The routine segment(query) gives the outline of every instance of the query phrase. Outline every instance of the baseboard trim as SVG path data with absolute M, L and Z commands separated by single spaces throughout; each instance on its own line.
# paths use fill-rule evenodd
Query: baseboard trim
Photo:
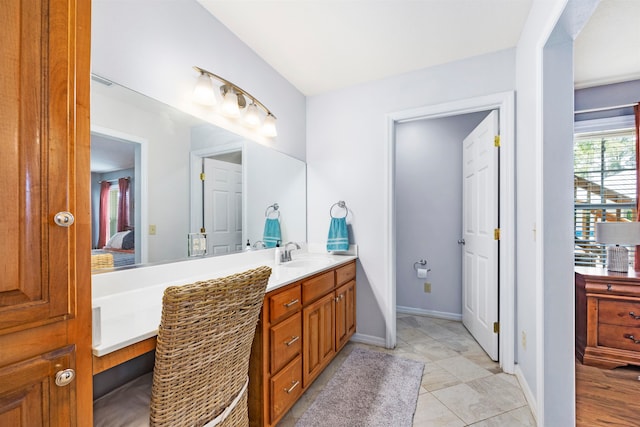
M 525 378 L 523 373 L 520 368 L 518 364 L 515 364 L 515 368 L 514 373 L 516 377 L 524 394 L 529 407 L 532 414 L 537 423 L 537 406 L 536 401 L 534 395 L 531 390 L 528 383 Z
M 444 312 L 408 307 L 401 306 L 397 306 L 396 309 L 397 313 L 417 315 L 442 319 L 458 321 L 462 321 L 462 314 Z
M 386 342 L 384 338 L 356 333 L 351 337 L 350 341 L 358 343 L 372 345 L 384 348 L 386 347 Z

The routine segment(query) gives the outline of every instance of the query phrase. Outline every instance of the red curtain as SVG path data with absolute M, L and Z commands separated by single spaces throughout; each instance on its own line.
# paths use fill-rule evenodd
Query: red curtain
M 100 194 L 99 217 L 99 235 L 97 247 L 102 249 L 105 245 L 109 237 L 109 201 L 110 183 L 107 181 L 102 181 L 100 187 Z
M 633 108 L 636 118 L 636 214 L 637 216 L 636 221 L 640 221 L 640 104 L 636 104 Z M 634 267 L 636 271 L 640 271 L 640 245 L 636 245 L 636 254 L 634 262 Z
M 130 225 L 129 216 L 129 178 L 120 178 L 118 181 L 119 189 L 118 208 L 118 212 L 117 231 L 124 231 L 128 230 Z

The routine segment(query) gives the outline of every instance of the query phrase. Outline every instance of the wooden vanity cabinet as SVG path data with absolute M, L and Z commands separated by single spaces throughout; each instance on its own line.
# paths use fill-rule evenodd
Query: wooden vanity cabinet
M 0 10 L 0 31 L 2 43 L 1 80 L 0 168 L 2 211 L 0 222 L 0 405 L 0 426 L 92 426 L 90 226 L 90 140 L 89 103 L 91 2 L 87 0 L 41 0 L 37 1 L 3 0 Z M 67 215 L 59 212 L 71 212 L 75 218 L 73 224 Z M 64 380 L 55 382 L 58 371 Z
M 249 415 L 251 426 L 274 426 L 296 402 L 313 381 L 325 368 L 355 332 L 356 324 L 355 285 L 355 260 L 348 263 L 267 293 L 259 320 L 250 360 Z
M 609 369 L 629 364 L 640 365 L 640 275 L 633 271 L 626 273 L 612 273 L 603 269 L 587 268 L 576 268 L 575 282 L 576 320 L 575 348 L 576 356 L 583 364 Z

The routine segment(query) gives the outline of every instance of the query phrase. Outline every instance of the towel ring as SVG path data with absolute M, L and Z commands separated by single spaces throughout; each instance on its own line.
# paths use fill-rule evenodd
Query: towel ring
M 348 209 L 345 202 L 344 201 L 340 201 L 338 202 L 333 204 L 330 209 L 330 214 L 331 218 L 346 218 L 348 214 Z M 345 210 L 345 212 L 344 216 L 340 217 L 334 216 L 333 214 L 333 210 L 336 206 Z
M 270 218 L 270 215 L 275 213 L 277 216 L 275 218 L 279 219 L 280 217 L 279 205 L 277 203 L 273 203 L 275 204 L 268 206 L 266 210 L 265 211 L 265 217 Z

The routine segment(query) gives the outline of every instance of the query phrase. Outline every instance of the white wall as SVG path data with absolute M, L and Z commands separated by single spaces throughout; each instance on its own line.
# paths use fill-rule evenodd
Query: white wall
M 455 319 L 461 319 L 462 295 L 462 251 L 457 241 L 462 237 L 462 140 L 486 117 L 487 111 L 464 115 L 396 124 L 396 246 L 396 303 L 398 307 L 409 308 L 416 312 Z M 418 278 L 413 264 L 420 259 L 427 259 L 430 271 L 426 280 Z M 431 293 L 424 293 L 424 281 L 429 281 L 432 285 Z
M 386 121 L 387 114 L 407 109 L 513 90 L 515 86 L 515 50 L 507 50 L 401 75 L 308 98 L 307 112 L 308 240 L 314 243 L 326 243 L 329 221 L 328 208 L 339 200 L 344 200 L 352 212 L 350 219 L 353 231 L 352 242 L 359 245 L 358 282 L 358 334 L 383 342 L 390 319 L 385 319 L 382 313 L 387 312 L 391 302 L 388 297 L 389 261 L 385 244 L 387 209 L 383 202 L 389 177 L 385 175 L 387 146 Z
M 260 58 L 216 19 L 194 0 L 155 1 L 151 0 L 130 0 L 124 1 L 92 0 L 92 72 L 184 111 L 188 112 L 305 161 L 305 98 L 300 92 Z M 248 132 L 235 123 L 209 111 L 196 108 L 191 101 L 191 94 L 198 75 L 192 66 L 199 66 L 224 77 L 255 96 L 273 112 L 278 119 L 278 135 L 273 141 L 259 136 L 254 132 Z
M 517 372 L 538 418 L 538 425 L 569 426 L 575 423 L 575 403 L 573 389 L 573 322 L 572 237 L 571 216 L 572 198 L 567 196 L 572 187 L 571 175 L 572 169 L 571 151 L 572 141 L 572 39 L 591 14 L 597 1 L 571 0 L 535 0 L 517 47 L 517 156 L 516 160 L 517 176 L 517 278 Z M 554 39 L 549 39 L 555 29 Z

